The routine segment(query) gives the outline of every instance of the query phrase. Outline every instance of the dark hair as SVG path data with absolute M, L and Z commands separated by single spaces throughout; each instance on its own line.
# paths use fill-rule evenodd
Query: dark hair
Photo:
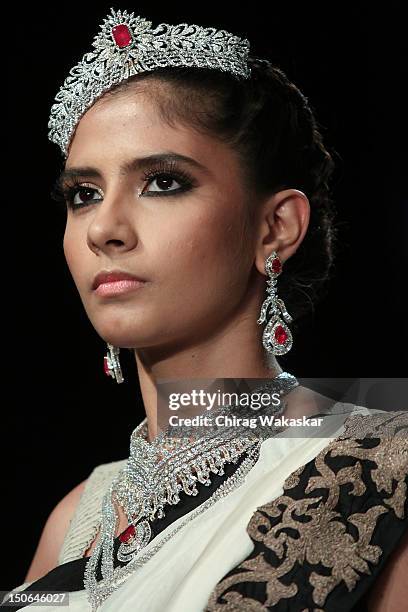
M 323 144 L 321 129 L 305 96 L 288 78 L 283 71 L 266 60 L 250 57 L 251 77 L 247 80 L 236 78 L 232 74 L 205 68 L 166 67 L 136 75 L 120 83 L 107 92 L 102 99 L 127 90 L 131 83 L 152 78 L 174 86 L 174 96 L 155 96 L 160 116 L 172 126 L 177 120 L 188 124 L 198 131 L 219 139 L 233 147 L 242 162 L 243 173 L 249 190 L 256 197 L 271 194 L 287 188 L 303 190 L 311 203 L 311 216 L 307 233 L 296 253 L 286 262 L 278 283 L 279 292 L 293 318 L 297 319 L 308 311 L 322 294 L 333 263 L 336 232 L 334 221 L 335 212 L 330 195 L 329 180 L 335 166 L 332 156 Z

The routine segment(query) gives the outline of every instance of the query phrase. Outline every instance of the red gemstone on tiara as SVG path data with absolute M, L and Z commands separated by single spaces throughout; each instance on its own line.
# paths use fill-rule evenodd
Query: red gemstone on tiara
M 119 535 L 119 540 L 122 542 L 126 543 L 135 535 L 136 531 L 135 527 L 134 525 L 130 525 L 126 530 Z
M 116 44 L 119 48 L 123 48 L 128 46 L 132 40 L 132 36 L 128 26 L 124 24 L 116 25 L 112 30 L 112 34 Z
M 284 344 L 287 340 L 288 336 L 284 328 L 280 325 L 278 325 L 275 330 L 274 335 L 275 339 L 278 344 Z
M 272 262 L 272 266 L 271 266 L 274 273 L 280 273 L 282 268 L 282 265 L 279 259 L 277 258 L 275 258 Z

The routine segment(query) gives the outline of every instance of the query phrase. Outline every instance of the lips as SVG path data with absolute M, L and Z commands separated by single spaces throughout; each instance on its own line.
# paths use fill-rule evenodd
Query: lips
M 129 280 L 143 282 L 146 280 L 137 276 L 123 271 L 117 270 L 111 271 L 103 271 L 97 274 L 94 279 L 92 286 L 93 291 L 97 289 L 99 285 L 107 283 L 113 283 L 118 281 Z

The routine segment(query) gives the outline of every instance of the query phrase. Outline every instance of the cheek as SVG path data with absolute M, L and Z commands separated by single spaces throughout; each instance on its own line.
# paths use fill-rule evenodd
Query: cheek
M 81 282 L 81 269 L 83 272 L 85 267 L 84 265 L 86 255 L 84 247 L 83 240 L 72 229 L 68 224 L 64 233 L 63 244 L 63 250 L 68 267 L 76 285 L 80 290 Z
M 73 239 L 72 234 L 69 229 L 67 224 L 64 235 L 63 240 L 63 249 L 66 261 L 71 273 L 73 272 L 73 267 L 72 263 L 73 255 Z
M 221 214 L 216 211 L 211 214 L 197 216 L 188 223 L 184 221 L 177 227 L 177 231 L 167 235 L 167 240 L 163 241 L 166 276 L 175 289 L 184 291 L 191 298 L 206 295 L 208 299 L 214 298 L 218 300 L 230 290 L 239 291 L 241 285 L 245 285 L 245 270 L 248 264 L 248 250 L 243 243 L 242 236 L 243 220 L 238 214 Z

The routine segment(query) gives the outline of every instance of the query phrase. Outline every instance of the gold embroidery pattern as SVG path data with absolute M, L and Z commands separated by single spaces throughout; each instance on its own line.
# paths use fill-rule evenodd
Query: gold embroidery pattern
M 407 411 L 394 411 L 386 413 L 363 415 L 351 415 L 346 419 L 344 424 L 345 430 L 337 439 L 341 439 L 351 437 L 357 438 L 372 437 L 376 437 L 377 435 L 393 437 L 399 436 L 407 438 L 408 434 L 407 427 Z
M 407 497 L 408 465 L 408 412 L 400 411 L 369 415 L 351 415 L 345 420 L 344 433 L 328 444 L 311 462 L 292 473 L 285 481 L 283 494 L 272 502 L 258 508 L 247 525 L 247 531 L 253 541 L 267 550 L 246 559 L 233 569 L 216 585 L 207 603 L 206 612 L 265 611 L 279 602 L 293 597 L 299 592 L 295 579 L 304 570 L 312 588 L 313 612 L 320 612 L 328 596 L 338 584 L 344 583 L 350 593 L 364 574 L 371 574 L 368 561 L 377 565 L 383 550 L 370 542 L 380 516 L 391 511 L 401 520 L 407 515 L 404 507 Z M 368 491 L 376 490 L 379 503 L 370 507 L 363 512 L 341 512 L 340 496 L 345 486 L 348 495 L 359 497 Z M 265 600 L 261 602 L 230 588 L 244 583 L 263 583 L 265 587 Z M 338 457 L 354 458 L 354 465 L 333 469 L 333 459 Z M 280 580 L 293 569 L 296 563 L 300 569 L 289 584 Z M 324 566 L 325 571 L 315 567 L 307 568 L 307 564 Z M 273 565 L 264 556 L 276 558 Z M 317 475 L 309 475 L 311 468 Z

